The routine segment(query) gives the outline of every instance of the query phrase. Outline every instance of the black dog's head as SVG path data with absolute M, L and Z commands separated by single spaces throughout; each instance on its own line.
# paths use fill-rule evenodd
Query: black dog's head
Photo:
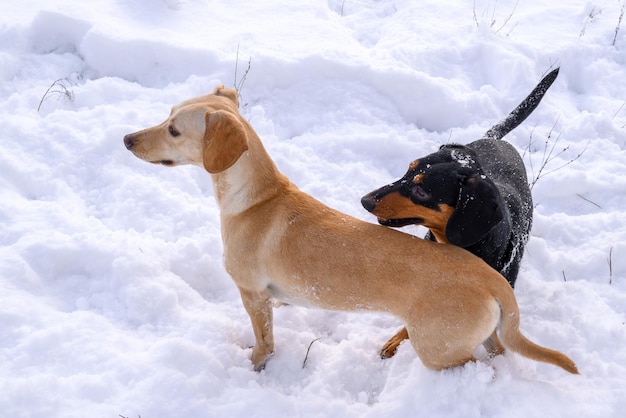
M 442 146 L 439 151 L 411 163 L 407 172 L 402 178 L 364 196 L 361 201 L 364 208 L 376 216 L 380 224 L 393 227 L 400 227 L 411 224 L 418 224 L 429 228 L 438 241 L 465 247 L 475 244 L 503 219 L 505 215 L 502 198 L 495 184 L 485 176 L 474 152 L 465 146 L 452 144 Z

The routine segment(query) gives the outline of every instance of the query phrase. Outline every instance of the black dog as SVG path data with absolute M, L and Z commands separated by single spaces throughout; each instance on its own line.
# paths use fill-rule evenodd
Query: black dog
M 376 216 L 382 225 L 397 227 L 413 224 L 422 225 L 430 229 L 425 238 L 462 247 L 477 255 L 502 274 L 513 288 L 519 270 L 519 266 L 532 224 L 533 208 L 532 197 L 524 164 L 519 154 L 512 145 L 500 140 L 529 116 L 537 106 L 558 75 L 558 67 L 545 76 L 525 100 L 520 103 L 505 119 L 488 130 L 481 139 L 464 146 L 456 144 L 444 145 L 437 152 L 412 162 L 406 174 L 399 180 L 367 194 L 361 201 L 364 208 Z M 399 343 L 394 344 L 394 338 L 402 338 L 402 331 L 388 342 L 382 353 L 383 357 L 392 356 Z

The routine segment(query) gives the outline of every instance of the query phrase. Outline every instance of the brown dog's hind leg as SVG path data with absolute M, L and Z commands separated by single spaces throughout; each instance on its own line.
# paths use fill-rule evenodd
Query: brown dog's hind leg
M 498 355 L 503 354 L 505 350 L 499 339 L 495 329 L 488 339 L 483 342 L 483 345 L 487 352 L 489 357 L 492 358 Z
M 399 332 L 389 339 L 387 343 L 383 347 L 380 353 L 381 358 L 384 359 L 390 358 L 394 356 L 400 344 L 405 340 L 409 338 L 408 333 L 406 327 L 403 327 Z
M 473 351 L 475 347 L 471 342 L 464 339 L 462 334 L 460 340 L 455 343 L 450 344 L 450 339 L 447 337 L 442 338 L 431 333 L 424 334 L 420 332 L 408 322 L 409 326 L 408 331 L 410 341 L 415 351 L 422 362 L 427 368 L 434 370 L 442 370 L 462 366 L 469 362 L 477 361 L 473 355 Z
M 273 322 L 273 311 L 271 298 L 263 292 L 249 291 L 239 288 L 243 304 L 250 317 L 256 341 L 253 350 L 251 359 L 255 371 L 260 371 L 264 369 L 266 361 L 274 353 Z

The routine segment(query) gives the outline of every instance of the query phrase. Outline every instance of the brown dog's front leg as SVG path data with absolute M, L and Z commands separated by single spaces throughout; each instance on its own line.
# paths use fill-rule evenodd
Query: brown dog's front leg
M 250 317 L 256 341 L 253 350 L 251 359 L 255 371 L 260 371 L 264 369 L 267 359 L 272 355 L 274 350 L 273 327 L 273 318 L 272 303 L 270 297 L 263 292 L 249 291 L 239 288 L 243 304 Z
M 385 359 L 390 358 L 394 356 L 397 350 L 399 345 L 405 340 L 409 338 L 407 329 L 404 326 L 397 334 L 392 337 L 388 341 L 383 347 L 380 353 L 381 358 Z

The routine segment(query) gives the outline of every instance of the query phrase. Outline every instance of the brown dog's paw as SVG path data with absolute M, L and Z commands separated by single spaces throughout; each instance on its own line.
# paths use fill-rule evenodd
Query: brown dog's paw
M 494 331 L 488 339 L 483 342 L 483 345 L 487 352 L 489 358 L 493 358 L 504 353 L 505 349 L 500 341 L 496 331 Z
M 398 333 L 388 340 L 381 350 L 380 355 L 382 359 L 392 358 L 396 353 L 399 346 L 404 340 L 408 339 L 408 332 L 406 328 L 402 328 Z
M 252 359 L 251 359 L 254 367 L 254 371 L 257 372 L 264 370 L 267 362 L 274 354 L 274 352 L 273 351 L 268 354 L 263 356 L 255 356 L 254 351 L 253 354 Z

